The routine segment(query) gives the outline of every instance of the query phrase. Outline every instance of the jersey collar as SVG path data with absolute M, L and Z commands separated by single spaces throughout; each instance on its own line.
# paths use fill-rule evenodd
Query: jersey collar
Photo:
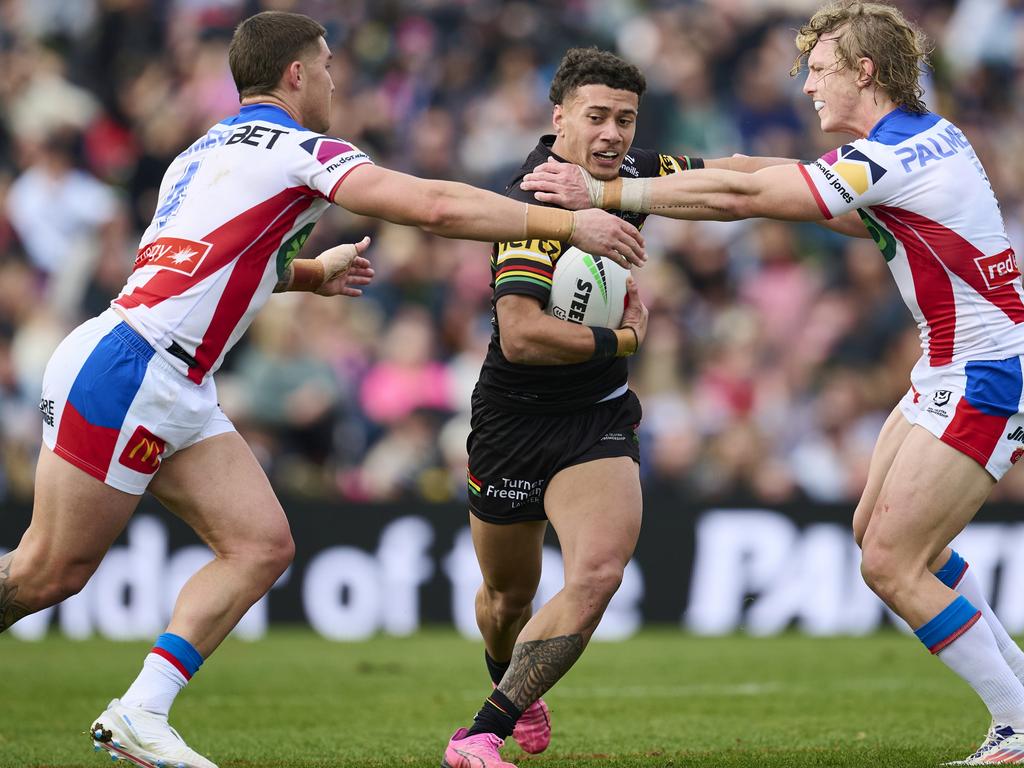
M 243 106 L 240 109 L 239 114 L 225 120 L 226 124 L 233 125 L 257 121 L 274 123 L 286 127 L 301 130 L 307 130 L 298 123 L 282 108 L 276 105 L 267 103 L 256 103 Z

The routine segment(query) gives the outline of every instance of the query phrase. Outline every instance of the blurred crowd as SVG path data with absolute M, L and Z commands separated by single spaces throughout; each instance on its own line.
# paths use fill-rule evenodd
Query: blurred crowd
M 842 140 L 823 136 L 798 78 L 790 78 L 794 31 L 816 6 L 803 0 L 532 0 L 74 0 L 0 0 L 0 500 L 29 497 L 41 430 L 37 408 L 41 377 L 49 354 L 70 327 L 103 310 L 122 285 L 154 206 L 163 171 L 177 153 L 238 106 L 225 55 L 231 33 L 240 18 L 267 8 L 306 12 L 328 27 L 336 88 L 332 133 L 360 145 L 378 164 L 423 176 L 461 180 L 499 192 L 550 123 L 548 84 L 562 53 L 572 45 L 598 45 L 636 62 L 649 77 L 635 144 L 666 152 L 718 158 L 735 152 L 813 159 Z M 631 382 L 644 404 L 642 473 L 648 490 L 709 502 L 744 499 L 757 503 L 854 501 L 863 485 L 872 445 L 888 412 L 908 387 L 908 372 L 919 355 L 917 331 L 873 242 L 843 238 L 816 226 L 767 222 L 687 223 L 650 219 L 644 231 L 651 262 L 637 275 L 651 314 L 647 344 L 631 365 Z M 377 283 L 359 300 L 293 294 L 274 296 L 218 376 L 219 399 L 280 490 L 334 499 L 446 501 L 464 497 L 469 398 L 490 336 L 489 245 L 442 239 L 334 210 L 321 219 L 304 253 L 371 234 Z M 936 46 L 925 101 L 965 130 L 989 172 L 1015 245 L 1024 239 L 1024 3 L 1019 0 L 904 0 L 898 4 L 924 28 Z M 1024 473 L 1017 469 L 996 489 L 999 498 L 1024 499 Z

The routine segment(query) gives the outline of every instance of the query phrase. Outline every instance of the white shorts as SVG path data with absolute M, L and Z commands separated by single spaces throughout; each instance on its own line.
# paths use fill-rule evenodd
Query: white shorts
M 208 377 L 201 385 L 191 382 L 157 354 L 151 345 L 113 311 L 109 310 L 78 327 L 61 343 L 49 361 L 44 375 L 40 408 L 44 420 L 43 441 L 57 455 L 96 478 L 121 491 L 142 495 L 163 459 L 206 438 L 235 430 L 219 407 L 214 382 Z
M 929 367 L 926 360 L 919 362 L 912 372 L 912 387 L 898 404 L 902 414 L 912 423 L 923 427 L 947 444 L 977 461 L 998 481 L 1024 454 L 1024 380 L 1021 356 L 1003 360 L 974 361 L 938 368 Z

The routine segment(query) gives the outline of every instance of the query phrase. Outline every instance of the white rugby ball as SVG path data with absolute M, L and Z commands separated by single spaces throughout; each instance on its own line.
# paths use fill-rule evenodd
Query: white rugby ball
M 617 328 L 621 325 L 627 295 L 626 284 L 629 271 L 608 259 L 586 253 L 575 247 L 571 247 L 557 259 L 553 277 L 553 283 L 546 312 L 559 319 L 584 325 Z

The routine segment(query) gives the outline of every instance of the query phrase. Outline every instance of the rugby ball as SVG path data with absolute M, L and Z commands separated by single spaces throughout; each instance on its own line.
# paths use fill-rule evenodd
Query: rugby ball
M 570 247 L 557 259 L 553 276 L 553 282 L 546 313 L 559 319 L 583 325 L 617 328 L 621 325 L 627 296 L 626 283 L 629 271 L 608 259 L 586 253 L 574 247 Z

